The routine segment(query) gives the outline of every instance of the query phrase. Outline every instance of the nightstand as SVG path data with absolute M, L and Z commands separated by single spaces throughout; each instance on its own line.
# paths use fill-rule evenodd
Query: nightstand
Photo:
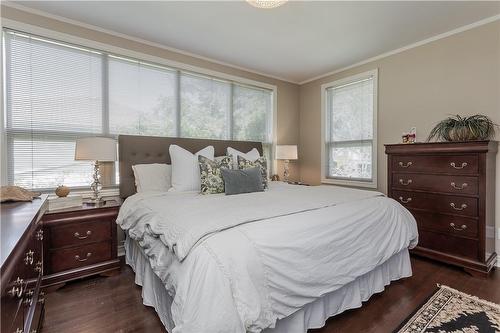
M 69 281 L 97 274 L 109 276 L 119 272 L 120 268 L 120 263 L 117 257 L 117 228 L 115 223 L 121 203 L 120 198 L 107 198 L 98 206 L 87 204 L 77 207 L 46 212 L 43 217 L 44 243 L 44 273 L 42 287 L 59 287 Z

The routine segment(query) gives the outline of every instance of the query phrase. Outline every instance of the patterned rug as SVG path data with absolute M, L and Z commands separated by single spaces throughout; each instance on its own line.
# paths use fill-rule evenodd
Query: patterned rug
M 440 285 L 438 290 L 397 329 L 393 333 L 496 333 L 500 332 L 500 305 L 486 301 L 470 295 L 461 292 L 446 286 Z

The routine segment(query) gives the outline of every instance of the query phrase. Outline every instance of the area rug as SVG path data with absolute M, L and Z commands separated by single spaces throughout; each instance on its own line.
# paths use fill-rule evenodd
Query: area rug
M 443 285 L 438 285 L 438 289 L 414 314 L 410 315 L 394 333 L 496 333 L 500 332 L 500 305 L 464 293 Z

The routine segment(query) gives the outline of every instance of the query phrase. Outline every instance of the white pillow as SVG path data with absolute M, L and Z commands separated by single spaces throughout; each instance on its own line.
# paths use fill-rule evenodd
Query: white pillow
M 138 193 L 150 191 L 168 191 L 171 186 L 171 176 L 172 172 L 171 165 L 155 163 L 153 164 L 143 164 L 133 165 L 132 167 L 134 174 L 136 187 Z
M 231 147 L 227 147 L 227 154 L 228 156 L 232 156 L 233 163 L 233 167 L 234 169 L 238 169 L 238 160 L 237 156 L 241 156 L 250 161 L 253 162 L 259 158 L 260 158 L 260 156 L 259 151 L 255 148 L 246 153 L 244 153 Z
M 172 165 L 172 191 L 200 191 L 201 184 L 200 177 L 200 172 L 198 160 L 198 155 L 204 156 L 214 161 L 214 146 L 208 146 L 194 154 L 177 145 L 170 145 L 169 149 Z

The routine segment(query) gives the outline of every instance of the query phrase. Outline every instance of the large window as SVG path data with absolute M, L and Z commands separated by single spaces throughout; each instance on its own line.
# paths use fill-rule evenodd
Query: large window
M 322 182 L 371 187 L 377 187 L 376 176 L 376 123 L 377 101 L 377 71 L 375 70 L 330 83 L 322 86 L 323 120 L 323 145 L 322 151 L 323 163 Z
M 273 90 L 217 78 L 107 53 L 5 29 L 3 35 L 4 55 L 5 112 L 4 119 L 8 183 L 34 189 L 49 189 L 63 183 L 72 187 L 89 186 L 92 169 L 90 163 L 74 161 L 74 146 L 76 137 L 97 135 L 115 137 L 119 134 L 189 137 L 261 141 L 269 158 L 273 137 Z M 117 182 L 112 165 L 104 168 L 104 184 L 113 185 Z

